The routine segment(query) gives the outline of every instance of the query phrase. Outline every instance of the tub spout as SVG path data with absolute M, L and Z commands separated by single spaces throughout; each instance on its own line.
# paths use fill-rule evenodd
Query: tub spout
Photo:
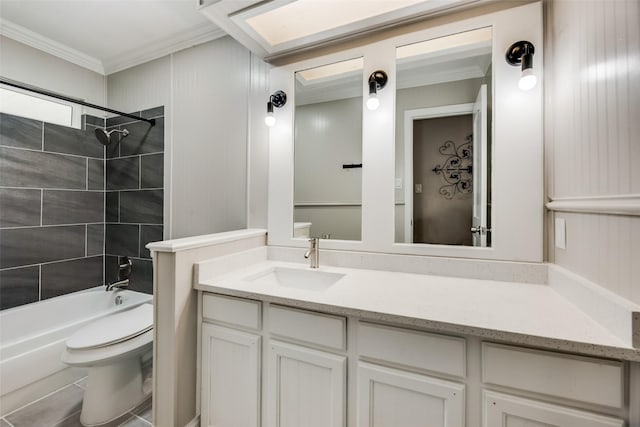
M 120 289 L 127 288 L 129 285 L 129 278 L 110 283 L 106 285 L 106 291 L 110 291 L 114 289 Z

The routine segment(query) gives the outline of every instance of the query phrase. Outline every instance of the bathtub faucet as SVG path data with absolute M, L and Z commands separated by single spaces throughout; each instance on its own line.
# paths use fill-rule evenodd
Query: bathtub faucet
M 114 289 L 121 289 L 125 288 L 129 286 L 129 278 L 131 274 L 132 270 L 132 262 L 127 256 L 120 258 L 119 263 L 118 280 L 114 282 L 110 283 L 106 285 L 106 291 L 110 291 Z
M 106 287 L 106 291 L 110 291 L 114 289 L 122 289 L 128 287 L 129 283 L 129 279 L 127 278 L 122 280 L 121 280 L 107 284 Z

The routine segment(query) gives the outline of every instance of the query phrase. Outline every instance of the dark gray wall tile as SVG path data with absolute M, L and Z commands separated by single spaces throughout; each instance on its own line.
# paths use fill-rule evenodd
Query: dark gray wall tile
M 139 157 L 126 157 L 128 158 L 123 158 L 108 160 L 106 162 L 106 190 L 139 189 Z
M 39 297 L 39 266 L 31 266 L 33 267 L 20 268 L 5 270 L 0 270 L 0 309 L 5 309 L 33 302 L 38 301 Z
M 78 157 L 72 157 L 63 155 L 0 147 L 0 186 L 13 187 L 55 188 L 68 189 L 86 189 L 86 159 Z
M 119 145 L 120 138 L 120 134 L 116 134 L 114 133 L 111 138 L 111 142 L 107 147 L 106 145 L 105 158 L 109 159 L 120 157 L 120 143 Z
M 135 121 L 135 119 L 129 117 L 123 116 L 114 116 L 116 117 L 107 118 L 106 121 L 106 126 L 108 127 L 112 127 L 125 123 L 129 123 Z M 140 112 L 136 110 L 136 112 L 127 113 L 136 116 L 140 116 Z
M 137 257 L 139 256 L 139 225 L 121 224 L 106 224 L 105 243 L 105 254 L 111 255 Z
M 85 225 L 76 225 L 74 226 L 62 226 L 4 229 L 0 229 L 0 268 L 7 268 L 81 257 L 85 256 Z
M 153 270 L 152 261 L 138 258 L 130 258 L 132 262 L 132 271 L 130 279 L 129 289 L 150 294 L 153 292 Z M 111 283 L 118 280 L 119 261 L 120 257 L 116 256 L 105 256 L 105 279 L 106 283 Z
M 120 221 L 125 223 L 163 224 L 163 190 L 141 190 L 139 191 L 124 191 L 120 192 Z
M 85 124 L 89 124 L 98 127 L 104 127 L 105 125 L 105 119 L 103 118 L 90 115 L 83 115 Z
M 94 129 L 90 128 L 86 130 L 77 129 L 69 127 L 45 123 L 44 128 L 44 150 L 50 152 L 56 152 L 98 158 L 104 158 L 104 147 L 97 139 L 94 134 Z
M 164 119 L 160 118 L 156 120 L 155 127 L 146 122 L 138 122 L 125 125 L 120 128 L 125 128 L 130 132 L 128 136 L 122 139 L 120 143 L 120 155 L 125 156 L 139 154 L 160 152 L 164 151 Z
M 33 189 L 8 189 L 2 188 L 0 191 L 0 227 L 36 226 L 40 224 L 41 190 Z
M 87 224 L 87 256 L 100 255 L 104 254 L 104 235 L 105 229 L 104 224 Z
M 135 259 L 133 261 L 132 273 L 130 279 L 129 289 L 140 292 L 151 294 L 153 293 L 153 268 L 151 260 Z
M 72 384 L 63 389 L 31 404 L 5 417 L 14 427 L 51 426 L 69 417 L 81 409 L 84 390 Z
M 157 225 L 141 225 L 140 252 L 140 258 L 152 258 L 149 250 L 144 247 L 149 243 L 163 240 L 163 226 Z
M 101 159 L 94 159 L 90 158 L 88 161 L 88 190 L 104 190 L 104 173 L 105 161 Z
M 103 256 L 93 256 L 95 257 L 84 258 L 47 264 L 42 265 L 41 278 L 41 298 L 45 299 L 102 285 L 103 283 Z
M 115 191 L 110 192 L 106 192 L 105 203 L 105 222 L 119 222 L 119 192 Z
M 42 149 L 42 129 L 43 123 L 39 121 L 6 114 L 0 114 L 0 145 L 11 146 L 40 150 Z
M 157 107 L 141 111 L 140 116 L 144 118 L 156 118 L 162 116 L 164 116 L 164 106 L 159 106 L 161 107 Z
M 104 193 L 100 191 L 75 191 L 53 190 L 44 190 L 42 207 L 43 211 L 43 225 L 94 223 L 104 222 Z
M 141 165 L 141 188 L 163 188 L 163 177 L 164 157 L 162 153 L 157 154 L 145 155 L 140 157 Z

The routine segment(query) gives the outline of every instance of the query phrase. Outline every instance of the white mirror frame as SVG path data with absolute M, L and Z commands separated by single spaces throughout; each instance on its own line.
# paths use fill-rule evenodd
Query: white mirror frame
M 268 244 L 276 246 L 308 247 L 306 239 L 293 239 L 293 183 L 295 88 L 295 72 L 305 69 L 362 56 L 364 60 L 363 80 L 362 215 L 362 241 L 322 240 L 320 249 L 328 249 L 467 258 L 539 262 L 543 260 L 543 224 L 544 206 L 542 89 L 543 83 L 543 43 L 542 4 L 537 2 L 386 39 L 367 45 L 271 69 L 270 91 L 284 90 L 288 97 L 287 104 L 275 112 L 278 121 L 270 130 L 269 165 Z M 491 226 L 492 230 L 492 246 L 488 248 L 441 245 L 394 243 L 395 215 L 395 145 L 396 47 L 488 26 L 493 28 L 492 55 L 493 101 Z M 520 40 L 528 40 L 535 45 L 534 69 L 538 76 L 538 85 L 526 93 L 518 88 L 520 69 L 506 63 L 505 56 L 508 46 Z M 380 107 L 372 112 L 364 106 L 368 95 L 367 77 L 375 70 L 383 70 L 390 76 L 386 87 L 378 93 Z

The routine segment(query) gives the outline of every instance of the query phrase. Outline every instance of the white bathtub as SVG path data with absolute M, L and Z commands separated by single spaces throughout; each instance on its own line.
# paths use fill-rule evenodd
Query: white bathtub
M 84 325 L 98 318 L 152 301 L 151 295 L 125 290 L 106 292 L 102 286 L 85 291 L 78 292 L 6 310 L 0 312 L 0 396 L 2 412 L 6 412 L 6 405 L 15 406 L 10 400 L 14 400 L 10 395 L 25 387 L 52 376 L 68 368 L 60 359 L 67 338 Z M 116 297 L 121 297 L 122 303 L 116 306 Z

